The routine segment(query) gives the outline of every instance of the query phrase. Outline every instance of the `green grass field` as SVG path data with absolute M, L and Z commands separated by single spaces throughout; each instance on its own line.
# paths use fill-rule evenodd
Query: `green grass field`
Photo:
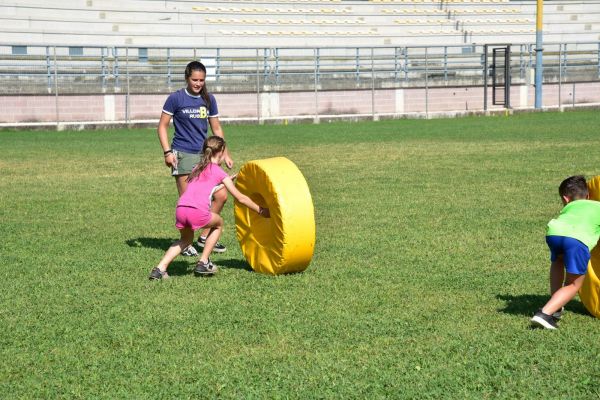
M 230 398 L 234 399 L 391 398 L 407 399 L 448 398 L 554 398 L 587 399 L 600 397 L 600 322 L 589 315 L 578 299 L 571 302 L 558 332 L 529 329 L 529 316 L 547 300 L 548 251 L 544 240 L 545 224 L 562 208 L 556 189 L 561 180 L 572 174 L 600 175 L 598 111 L 434 120 L 416 120 L 276 126 L 224 126 L 237 167 L 252 159 L 284 155 L 296 163 L 307 179 L 315 204 L 317 239 L 313 261 L 304 273 L 275 277 L 254 274 L 243 259 L 235 237 L 231 200 L 224 211 L 226 253 L 212 258 L 222 269 L 213 279 L 194 278 L 192 259 L 179 257 L 171 266 L 169 281 L 149 282 L 148 273 L 178 234 L 174 227 L 175 185 L 165 166 L 154 129 L 69 132 L 0 132 L 0 219 L 2 280 L 0 294 L 0 398 Z

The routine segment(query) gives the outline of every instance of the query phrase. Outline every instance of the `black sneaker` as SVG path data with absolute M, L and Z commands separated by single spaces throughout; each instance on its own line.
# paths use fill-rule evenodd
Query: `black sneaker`
M 219 242 L 217 242 L 212 251 L 212 252 L 217 253 L 223 253 L 227 250 L 226 246 Z M 206 238 L 200 237 L 199 238 L 197 242 L 199 247 L 204 248 L 205 246 Z
M 552 318 L 557 322 L 561 319 L 564 311 L 564 307 L 561 308 L 561 309 L 552 314 Z
M 157 267 L 153 268 L 149 276 L 149 279 L 152 280 L 160 280 L 166 278 L 168 278 L 168 276 L 166 272 L 167 271 L 163 272 Z
M 194 273 L 197 275 L 203 275 L 201 276 L 211 275 L 215 274 L 218 270 L 218 266 L 214 265 L 209 259 L 208 262 L 204 263 L 202 261 L 198 261 L 198 262 L 195 269 L 194 268 Z
M 541 327 L 546 329 L 550 329 L 554 330 L 558 328 L 558 326 L 553 316 L 545 314 L 540 310 L 536 312 L 531 320 L 532 325 Z

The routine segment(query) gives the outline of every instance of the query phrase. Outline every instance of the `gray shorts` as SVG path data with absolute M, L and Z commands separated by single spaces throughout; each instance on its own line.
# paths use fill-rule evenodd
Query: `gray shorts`
M 174 154 L 177 160 L 177 167 L 172 169 L 172 176 L 185 175 L 189 175 L 192 171 L 195 166 L 199 163 L 200 159 L 200 153 L 188 153 L 176 150 L 173 150 L 173 154 Z

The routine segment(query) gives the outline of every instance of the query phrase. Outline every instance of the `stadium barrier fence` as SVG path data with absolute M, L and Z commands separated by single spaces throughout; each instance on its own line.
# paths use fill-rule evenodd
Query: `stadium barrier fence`
M 0 119 L 0 126 L 36 125 L 156 123 L 167 94 L 185 86 L 183 71 L 189 60 L 200 60 L 206 65 L 208 90 L 216 94 L 222 120 L 263 122 L 273 120 L 351 118 L 371 118 L 398 117 L 415 114 L 427 117 L 440 113 L 483 111 L 486 107 L 484 99 L 484 79 L 490 79 L 490 54 L 485 55 L 484 45 L 446 46 L 279 48 L 167 48 L 109 47 L 37 46 L 10 44 L 0 46 L 0 104 L 6 112 Z M 544 107 L 572 107 L 600 103 L 600 42 L 550 43 L 544 45 Z M 531 108 L 533 104 L 533 81 L 535 65 L 535 44 L 511 44 L 510 91 L 512 108 Z

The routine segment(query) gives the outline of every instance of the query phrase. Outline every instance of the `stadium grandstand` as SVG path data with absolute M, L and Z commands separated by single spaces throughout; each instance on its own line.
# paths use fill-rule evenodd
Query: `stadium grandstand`
M 532 107 L 533 101 L 533 76 L 535 66 L 536 0 L 271 0 L 248 1 L 134 0 L 74 0 L 55 2 L 36 0 L 0 0 L 0 105 L 10 110 L 0 121 L 0 125 L 73 122 L 98 123 L 155 121 L 167 93 L 183 85 L 182 69 L 189 60 L 198 59 L 207 64 L 210 89 L 219 95 L 223 119 L 257 121 L 342 116 L 392 117 L 413 113 L 422 114 Z M 544 5 L 544 107 L 600 103 L 600 0 L 545 0 Z
M 77 0 L 54 2 L 35 0 L 1 0 L 0 5 L 0 32 L 4 41 L 23 42 L 24 37 L 29 45 L 55 43 L 83 46 L 90 45 L 133 46 L 261 46 L 339 46 L 342 41 L 344 46 L 436 45 L 441 43 L 450 45 L 495 42 L 501 37 L 503 42 L 528 43 L 535 40 L 535 1 L 483 0 L 376 0 L 364 1 L 322 0 L 202 1 L 180 0 L 176 1 L 154 0 Z M 600 0 L 546 0 L 543 31 L 547 42 L 600 41 Z

